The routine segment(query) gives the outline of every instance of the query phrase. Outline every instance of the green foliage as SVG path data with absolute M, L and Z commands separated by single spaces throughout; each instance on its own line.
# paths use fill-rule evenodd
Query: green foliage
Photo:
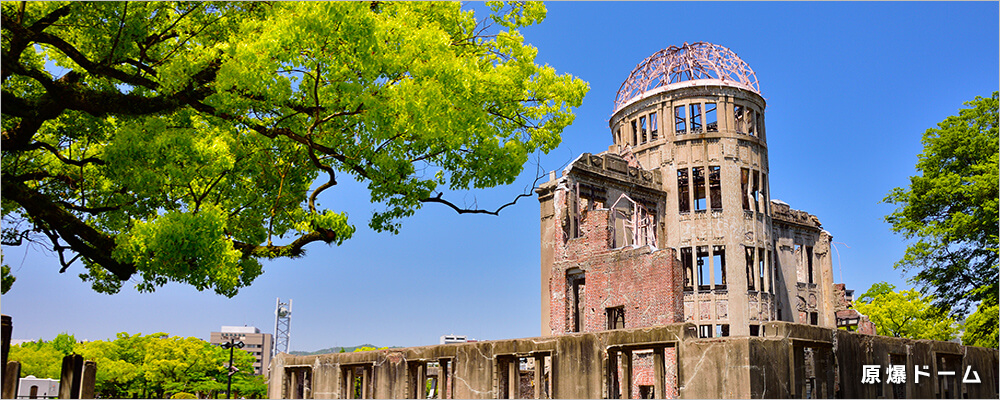
M 339 244 L 353 236 L 356 228 L 346 214 L 319 204 L 344 176 L 363 183 L 377 209 L 367 223 L 378 231 L 399 232 L 401 221 L 429 202 L 453 205 L 442 197 L 442 190 L 469 190 L 509 184 L 519 175 L 530 154 L 555 149 L 588 88 L 586 83 L 534 62 L 537 50 L 526 44 L 517 29 L 543 20 L 546 8 L 539 3 L 490 4 L 493 14 L 479 18 L 456 3 L 419 2 L 129 3 L 71 2 L 4 2 L 2 6 L 3 74 L 2 204 L 4 245 L 19 245 L 25 239 L 56 249 L 64 268 L 80 259 L 87 268 L 80 276 L 99 292 L 116 293 L 127 279 L 135 279 L 139 291 L 151 291 L 173 280 L 231 297 L 262 273 L 259 259 L 302 256 L 305 245 L 317 241 Z
M 908 272 L 916 272 L 913 281 L 931 290 L 940 305 L 948 305 L 957 316 L 965 316 L 971 304 L 985 302 L 987 308 L 979 307 L 980 311 L 988 310 L 990 305 L 996 305 L 1000 278 L 998 267 L 1000 194 L 998 188 L 1000 176 L 1000 141 L 998 133 L 998 91 L 988 98 L 977 97 L 955 116 L 951 116 L 923 134 L 924 151 L 918 156 L 917 175 L 911 176 L 909 187 L 893 189 L 883 201 L 898 205 L 897 209 L 885 218 L 895 232 L 901 234 L 907 239 L 917 239 L 908 246 L 904 257 L 894 265 Z M 985 336 L 997 337 L 997 323 L 990 328 Z M 996 320 L 995 311 L 992 316 L 983 316 Z
M 53 346 L 51 342 L 46 342 L 39 340 L 35 342 L 28 342 L 10 346 L 8 357 L 12 361 L 19 361 L 21 364 L 21 377 L 32 375 L 39 378 L 60 379 L 61 371 L 61 365 L 64 354 Z
M 998 337 L 998 326 L 1000 326 L 1000 307 L 995 303 L 990 304 L 987 300 L 980 303 L 976 312 L 967 317 L 963 325 L 964 331 L 962 338 L 963 344 L 967 345 L 994 348 L 1000 348 L 1000 337 Z
M 10 267 L 5 264 L 1 267 L 2 269 L 2 291 L 0 291 L 0 294 L 6 294 L 11 288 L 13 284 L 16 280 L 16 277 L 12 276 L 10 272 Z M 0 257 L 0 261 L 2 261 L 2 257 Z
M 922 296 L 918 291 L 912 289 L 895 292 L 895 286 L 884 282 L 875 284 L 854 302 L 854 308 L 859 312 L 867 316 L 876 326 L 879 335 L 919 339 L 949 340 L 953 338 L 957 330 L 957 325 L 954 320 L 949 317 L 947 310 L 932 306 L 933 296 Z

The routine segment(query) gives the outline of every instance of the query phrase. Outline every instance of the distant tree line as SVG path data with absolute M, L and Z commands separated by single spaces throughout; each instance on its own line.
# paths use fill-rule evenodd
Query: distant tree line
M 21 377 L 32 375 L 39 378 L 59 379 L 62 358 L 73 352 L 97 363 L 95 394 L 102 398 L 194 398 L 217 398 L 225 396 L 229 352 L 198 338 L 171 336 L 163 332 L 145 335 L 121 332 L 114 340 L 79 342 L 71 335 L 64 333 L 49 341 L 41 340 L 10 346 L 10 360 L 21 361 Z M 262 376 L 252 375 L 254 357 L 246 351 L 235 351 L 234 364 L 239 370 L 233 377 L 233 398 L 266 398 L 267 384 Z

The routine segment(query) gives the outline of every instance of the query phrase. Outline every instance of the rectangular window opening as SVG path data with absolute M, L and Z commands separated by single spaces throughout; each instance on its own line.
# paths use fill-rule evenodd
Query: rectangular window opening
M 752 136 L 756 136 L 755 127 L 755 122 L 756 118 L 755 117 L 757 113 L 756 110 L 748 109 L 746 115 L 747 113 L 747 122 L 746 120 L 747 133 Z
M 734 130 L 738 133 L 744 134 L 746 132 L 744 116 L 744 107 L 740 105 L 734 105 L 733 108 L 734 124 L 735 122 Z
M 658 140 L 658 125 L 657 114 L 658 113 L 654 112 L 649 114 L 649 122 L 650 126 L 651 140 Z
M 698 270 L 699 290 L 710 290 L 711 286 L 710 277 L 710 271 L 708 247 L 706 246 L 697 246 L 696 263 Z
M 619 329 L 625 329 L 625 311 L 624 306 L 614 307 L 606 308 L 607 328 L 608 330 Z
M 818 325 L 818 313 L 816 312 L 811 312 L 810 315 L 810 324 L 813 325 Z
M 760 326 L 758 325 L 750 325 L 749 328 L 750 332 L 750 336 L 759 336 L 760 330 Z
M 631 121 L 632 135 L 632 143 L 630 143 L 634 146 L 638 144 L 638 138 L 637 121 L 633 120 Z
M 686 213 L 690 212 L 689 190 L 688 171 L 686 168 L 677 170 L 678 180 L 678 197 L 679 213 Z
M 712 325 L 699 325 L 699 338 L 711 338 L 712 336 Z
M 692 184 L 694 191 L 694 205 L 696 211 L 704 212 L 706 208 L 706 194 L 704 168 L 702 167 L 694 167 L 692 170 Z
M 647 130 L 647 121 L 645 116 L 640 116 L 639 119 L 640 134 L 641 142 L 639 143 L 645 143 L 648 141 Z
M 752 176 L 753 180 L 752 185 L 751 195 L 754 203 L 753 206 L 754 206 L 753 210 L 756 212 L 761 212 L 760 206 L 760 202 L 759 179 L 759 175 L 755 170 Z
M 690 113 L 691 133 L 702 133 L 702 112 L 701 104 L 691 104 L 690 107 L 691 111 Z
M 715 245 L 713 248 L 713 266 L 715 278 L 715 289 L 726 289 L 726 278 L 725 255 L 725 245 Z
M 814 274 L 813 263 L 813 248 L 807 245 L 806 250 L 806 258 L 807 270 L 808 284 L 815 284 Z
M 741 168 L 741 189 L 742 193 L 743 207 L 745 211 L 751 211 L 749 199 L 749 181 L 750 171 L 746 168 Z
M 572 307 L 570 310 L 572 317 L 571 323 L 572 332 L 582 332 L 583 328 L 585 304 L 586 289 L 585 273 L 577 269 L 573 272 L 567 271 L 567 280 L 572 292 Z
M 709 166 L 709 180 L 711 203 L 711 207 L 713 211 L 721 211 L 723 208 L 721 190 L 721 174 L 719 166 Z
M 745 247 L 746 265 L 747 278 L 748 290 L 752 291 L 755 290 L 755 275 L 753 270 L 754 266 L 755 247 Z
M 693 290 L 694 281 L 693 278 L 693 266 L 692 248 L 686 247 L 681 249 L 681 262 L 684 269 L 684 290 L 690 291 Z
M 727 324 L 718 324 L 720 325 L 715 325 L 716 329 L 716 337 L 728 337 L 729 335 L 729 325 Z
M 769 209 L 770 210 L 769 206 L 770 202 L 767 193 L 767 176 L 761 171 L 761 184 L 760 197 L 762 204 L 763 202 L 763 207 L 762 212 L 767 215 L 770 215 Z
M 679 135 L 686 133 L 686 114 L 684 106 L 677 106 L 674 108 L 675 120 L 675 133 Z
M 705 106 L 706 132 L 718 132 L 718 127 L 717 112 L 716 114 L 717 107 L 716 103 L 706 103 Z
M 758 260 L 759 281 L 758 281 L 760 285 L 759 290 L 762 291 L 767 291 L 766 285 L 765 272 L 765 257 L 764 259 L 765 252 L 765 248 L 758 248 Z

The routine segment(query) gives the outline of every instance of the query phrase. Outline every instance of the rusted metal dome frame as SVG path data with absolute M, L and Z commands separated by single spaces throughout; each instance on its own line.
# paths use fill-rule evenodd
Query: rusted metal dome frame
M 664 87 L 690 81 L 711 80 L 717 81 L 704 83 L 726 85 L 740 87 L 760 94 L 759 84 L 753 70 L 731 50 L 723 46 L 705 42 L 697 42 L 690 44 L 685 42 L 683 46 L 671 46 L 655 53 L 637 65 L 618 90 L 615 101 L 615 110 L 617 111 L 644 93 L 660 87 Z

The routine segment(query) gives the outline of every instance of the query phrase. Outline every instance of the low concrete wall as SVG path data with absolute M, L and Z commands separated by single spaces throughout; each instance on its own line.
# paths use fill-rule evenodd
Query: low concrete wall
M 998 350 L 961 346 L 956 343 L 883 337 L 790 323 L 773 322 L 763 325 L 763 336 L 698 339 L 694 324 L 674 324 L 655 327 L 541 337 L 310 356 L 279 355 L 273 360 L 269 392 L 270 398 L 422 398 L 430 394 L 437 398 L 616 398 L 625 395 L 636 399 L 639 395 L 631 384 L 635 376 L 652 373 L 656 384 L 642 388 L 658 397 L 678 395 L 683 398 L 784 398 L 812 396 L 818 398 L 892 398 L 895 394 L 911 398 L 951 397 L 998 398 Z M 906 364 L 906 383 L 899 385 L 888 384 L 886 369 L 890 363 Z M 864 365 L 878 365 L 880 372 L 879 384 L 862 383 Z M 650 363 L 632 364 L 632 352 L 642 352 L 644 358 L 651 350 L 653 356 L 652 371 L 639 371 Z M 962 383 L 967 368 L 977 373 L 981 383 Z M 915 383 L 915 367 L 928 374 Z M 429 378 L 435 387 L 431 394 L 425 391 Z M 956 375 L 941 375 L 937 372 L 955 371 Z

